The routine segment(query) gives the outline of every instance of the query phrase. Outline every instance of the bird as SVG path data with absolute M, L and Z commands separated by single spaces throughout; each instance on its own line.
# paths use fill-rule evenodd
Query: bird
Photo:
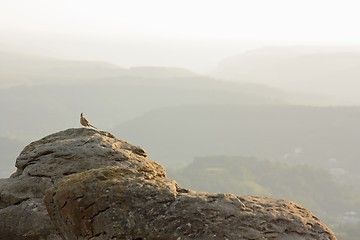
M 83 114 L 82 112 L 80 115 L 80 122 L 82 126 L 88 127 L 92 127 L 96 129 L 97 129 L 95 126 L 91 125 L 89 121 L 87 120 Z

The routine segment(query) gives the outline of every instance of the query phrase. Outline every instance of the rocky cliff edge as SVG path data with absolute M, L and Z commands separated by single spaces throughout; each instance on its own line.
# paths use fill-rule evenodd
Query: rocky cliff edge
M 250 196 L 237 196 L 230 194 L 201 193 L 182 188 L 173 180 L 167 178 L 164 168 L 157 163 L 148 159 L 145 151 L 141 148 L 117 139 L 110 133 L 83 128 L 81 129 L 70 129 L 50 135 L 25 147 L 16 160 L 17 171 L 9 179 L 0 179 L 0 239 L 44 239 L 48 240 L 71 239 L 177 239 L 232 239 L 317 240 L 336 239 L 331 230 L 308 210 L 290 201 Z

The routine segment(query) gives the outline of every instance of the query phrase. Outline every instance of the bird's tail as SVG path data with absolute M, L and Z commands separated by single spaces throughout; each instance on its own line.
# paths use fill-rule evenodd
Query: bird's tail
M 96 127 L 90 124 L 89 125 L 89 126 L 94 128 L 97 129 Z

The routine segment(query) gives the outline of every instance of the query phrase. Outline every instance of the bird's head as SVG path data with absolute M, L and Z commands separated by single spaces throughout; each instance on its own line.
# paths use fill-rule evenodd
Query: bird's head
M 81 113 L 80 116 L 83 117 L 83 113 Z

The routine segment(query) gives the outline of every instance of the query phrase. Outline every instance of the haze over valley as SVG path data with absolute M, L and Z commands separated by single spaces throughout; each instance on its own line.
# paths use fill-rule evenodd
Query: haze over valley
M 97 1 L 52 3 L 40 0 L 28 4 L 17 0 L 12 3 L 0 3 L 0 47 L 0 178 L 6 178 L 16 171 L 15 159 L 26 145 L 47 135 L 70 128 L 80 128 L 79 117 L 81 111 L 98 129 L 113 133 L 116 137 L 145 148 L 151 158 L 166 166 L 168 175 L 185 186 L 200 191 L 227 192 L 242 195 L 259 195 L 296 201 L 308 208 L 328 224 L 340 239 L 353 240 L 359 236 L 360 216 L 360 149 L 360 37 L 355 32 L 358 14 L 350 1 L 331 3 L 295 2 L 295 6 L 285 1 L 277 0 L 272 3 L 259 0 L 249 3 L 230 1 L 188 2 L 172 4 L 158 0 L 152 4 L 141 0 L 141 8 L 135 3 L 120 4 L 112 0 L 107 4 Z M 336 12 L 346 17 L 333 20 Z M 323 20 L 319 20 L 319 13 L 323 14 Z

